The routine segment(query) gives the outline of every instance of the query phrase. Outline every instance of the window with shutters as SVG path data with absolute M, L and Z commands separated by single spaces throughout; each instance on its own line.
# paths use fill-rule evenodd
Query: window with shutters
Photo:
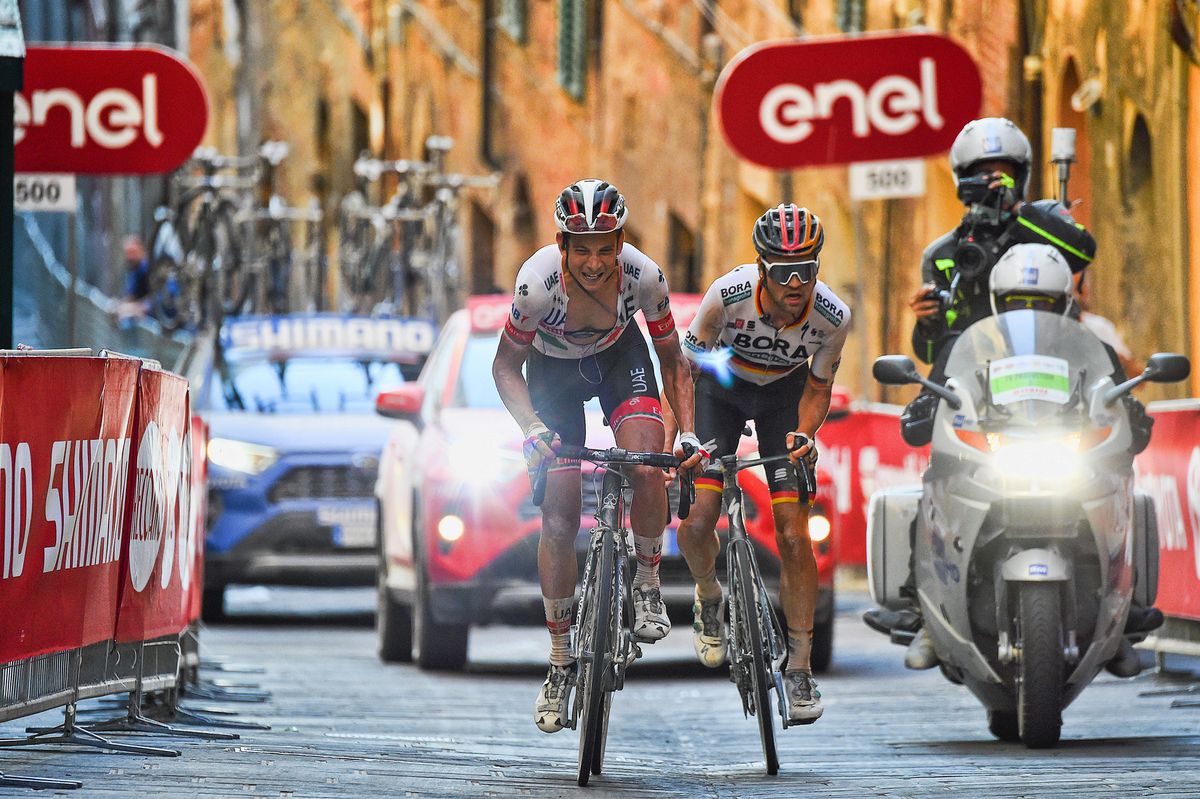
M 838 27 L 844 32 L 860 32 L 865 30 L 866 22 L 866 15 L 865 0 L 837 0 L 836 15 Z
M 515 41 L 523 45 L 528 43 L 528 0 L 501 0 L 501 10 L 500 21 L 502 26 Z
M 558 80 L 565 91 L 577 100 L 582 100 L 584 95 L 586 64 L 586 47 L 585 12 L 586 0 L 559 0 Z

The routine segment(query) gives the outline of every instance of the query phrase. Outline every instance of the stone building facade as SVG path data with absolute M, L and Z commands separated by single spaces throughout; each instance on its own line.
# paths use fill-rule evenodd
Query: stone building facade
M 1113 319 L 1142 358 L 1156 350 L 1183 351 L 1200 358 L 1200 250 L 1195 231 L 1200 181 L 1189 181 L 1190 165 L 1200 164 L 1200 82 L 1187 35 L 1196 31 L 1196 0 L 407 0 L 341 0 L 337 2 L 190 0 L 191 56 L 206 77 L 213 99 L 212 143 L 244 150 L 265 137 L 288 137 L 294 149 L 282 183 L 294 202 L 315 191 L 329 212 L 354 183 L 349 166 L 362 148 L 385 157 L 421 157 L 428 134 L 451 135 L 450 169 L 467 173 L 498 172 L 500 188 L 467 194 L 461 211 L 472 291 L 505 290 L 525 256 L 554 235 L 550 209 L 560 188 L 581 176 L 602 176 L 619 185 L 630 205 L 629 238 L 665 266 L 674 289 L 701 291 L 714 276 L 752 257 L 749 225 L 763 210 L 785 199 L 810 206 L 828 225 L 821 276 L 856 309 L 841 378 L 856 396 L 902 401 L 908 392 L 881 389 L 869 379 L 869 362 L 882 352 L 909 352 L 907 296 L 916 288 L 923 245 L 955 225 L 961 213 L 945 155 L 926 159 L 928 194 L 922 198 L 852 203 L 845 166 L 777 173 L 739 162 L 725 144 L 712 113 L 712 90 L 721 68 L 745 46 L 765 39 L 919 27 L 947 34 L 972 51 L 984 76 L 983 115 L 1009 115 L 1029 133 L 1035 149 L 1034 193 L 1050 197 L 1056 185 L 1048 163 L 1051 128 L 1068 125 L 1079 128 L 1078 156 L 1069 193 L 1100 244 L 1092 282 L 1095 310 Z M 1197 394 L 1200 382 L 1190 387 L 1151 387 L 1148 398 Z

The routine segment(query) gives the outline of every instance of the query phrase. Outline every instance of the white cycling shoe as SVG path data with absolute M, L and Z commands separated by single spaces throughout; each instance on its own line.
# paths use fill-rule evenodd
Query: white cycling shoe
M 723 595 L 716 599 L 702 600 L 696 593 L 693 608 L 694 619 L 693 624 L 693 641 L 696 654 L 701 663 L 708 668 L 718 668 L 726 662 L 728 648 L 724 622 L 725 614 L 725 599 Z
M 654 642 L 662 639 L 669 633 L 671 626 L 659 587 L 646 585 L 633 586 L 632 593 L 634 616 L 634 637 L 643 642 Z
M 572 687 L 575 681 L 576 663 L 563 666 L 551 664 L 546 679 L 542 685 L 535 703 L 534 722 L 540 730 L 547 733 L 553 733 L 563 729 L 569 716 L 568 703 Z
M 816 683 L 809 672 L 801 670 L 788 670 L 783 673 L 782 678 L 785 699 L 787 703 L 787 713 L 789 724 L 809 724 L 815 722 L 823 714 L 823 707 L 820 700 L 821 696 Z

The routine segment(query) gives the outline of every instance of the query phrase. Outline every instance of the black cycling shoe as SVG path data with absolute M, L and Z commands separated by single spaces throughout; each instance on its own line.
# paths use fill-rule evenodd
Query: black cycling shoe
M 1142 669 L 1140 656 L 1129 641 L 1122 638 L 1116 654 L 1105 666 L 1106 671 L 1115 676 L 1125 678 L 1136 676 Z
M 893 630 L 910 633 L 915 633 L 922 625 L 922 617 L 918 611 L 911 609 L 903 609 L 895 611 L 882 608 L 875 608 L 864 612 L 862 617 L 867 626 L 876 631 L 886 635 L 891 634 Z
M 1136 605 L 1131 605 L 1124 630 L 1124 634 L 1147 633 L 1157 629 L 1164 623 L 1164 617 L 1161 611 L 1154 607 L 1143 607 Z

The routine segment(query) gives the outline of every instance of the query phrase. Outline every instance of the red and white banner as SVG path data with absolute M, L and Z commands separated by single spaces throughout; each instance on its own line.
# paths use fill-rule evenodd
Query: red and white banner
M 1150 409 L 1155 422 L 1150 445 L 1135 460 L 1137 488 L 1151 495 L 1155 503 L 1160 551 L 1159 581 L 1156 605 L 1165 615 L 1200 621 L 1200 400 L 1193 407 L 1185 409 Z
M 114 628 L 124 538 L 127 490 L 131 471 L 133 410 L 140 362 L 127 359 L 21 356 L 0 358 L 0 520 L 2 524 L 0 583 L 0 663 L 83 646 L 110 638 Z
M 184 378 L 170 373 L 146 369 L 140 373 L 134 429 L 134 467 L 130 483 L 126 546 L 128 562 L 121 590 L 115 637 L 118 643 L 145 640 L 180 632 L 188 625 L 191 597 L 191 587 L 199 542 L 191 508 L 193 460 L 188 384 Z
M 15 171 L 24 172 L 96 174 L 146 174 L 171 172 L 185 162 L 202 140 L 208 121 L 208 102 L 200 75 L 172 51 L 156 45 L 29 46 L 24 63 L 23 89 L 14 97 Z
M 833 478 L 836 492 L 835 512 L 840 520 L 835 546 L 838 564 L 866 565 L 866 532 L 867 506 L 873 492 L 890 486 L 920 484 L 929 459 L 929 446 L 915 449 L 905 444 L 899 433 L 899 406 L 868 405 L 857 407 L 844 417 L 825 421 L 819 431 L 820 470 Z
M 723 69 L 713 96 L 720 126 L 730 148 L 741 158 L 772 169 L 781 169 L 929 156 L 948 149 L 962 126 L 977 115 L 982 100 L 982 80 L 970 53 L 950 38 L 931 33 L 891 33 L 766 42 L 748 46 Z

